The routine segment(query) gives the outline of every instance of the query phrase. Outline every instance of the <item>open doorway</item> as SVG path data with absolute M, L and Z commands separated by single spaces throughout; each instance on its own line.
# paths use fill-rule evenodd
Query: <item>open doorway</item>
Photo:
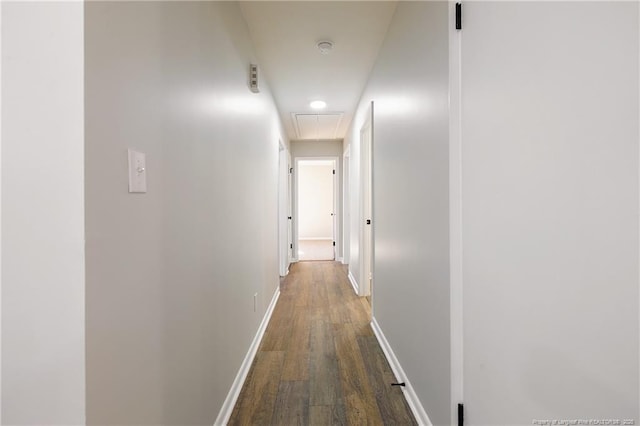
M 336 260 L 336 230 L 337 226 L 336 203 L 336 172 L 337 158 L 324 158 L 304 159 L 297 159 L 296 186 L 297 190 L 297 257 L 299 261 L 312 260 Z

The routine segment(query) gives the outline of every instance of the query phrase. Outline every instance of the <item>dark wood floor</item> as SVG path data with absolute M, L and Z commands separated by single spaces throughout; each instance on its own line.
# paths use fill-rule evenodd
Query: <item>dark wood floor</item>
M 395 379 L 370 326 L 370 307 L 365 299 L 356 296 L 348 281 L 345 267 L 337 262 L 300 262 L 291 266 L 290 272 L 281 285 L 281 294 L 260 347 L 230 419 L 229 425 L 332 425 L 336 424 L 403 425 L 416 425 L 415 421 L 399 388 L 390 386 Z

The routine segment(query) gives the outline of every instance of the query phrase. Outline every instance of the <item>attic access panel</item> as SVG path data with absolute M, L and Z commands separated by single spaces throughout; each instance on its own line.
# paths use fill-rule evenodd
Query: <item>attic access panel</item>
M 298 139 L 303 140 L 335 139 L 344 113 L 325 113 L 321 114 L 305 113 L 292 113 L 292 118 Z

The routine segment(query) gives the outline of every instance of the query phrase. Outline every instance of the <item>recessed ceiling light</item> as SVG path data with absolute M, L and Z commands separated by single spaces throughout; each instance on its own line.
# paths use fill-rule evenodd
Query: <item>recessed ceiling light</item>
M 321 53 L 325 55 L 329 53 L 332 49 L 333 48 L 333 44 L 332 42 L 327 40 L 322 40 L 324 41 L 319 41 L 317 44 L 317 48 L 319 49 Z
M 317 101 L 313 101 L 310 103 L 310 107 L 314 109 L 322 109 L 326 107 L 326 102 L 319 100 L 315 100 Z

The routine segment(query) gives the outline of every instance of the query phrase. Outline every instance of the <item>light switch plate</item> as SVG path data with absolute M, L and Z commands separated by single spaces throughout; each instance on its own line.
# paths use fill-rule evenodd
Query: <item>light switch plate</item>
M 130 149 L 128 151 L 129 189 L 130 193 L 147 193 L 146 177 L 147 173 L 146 166 L 146 154 Z

